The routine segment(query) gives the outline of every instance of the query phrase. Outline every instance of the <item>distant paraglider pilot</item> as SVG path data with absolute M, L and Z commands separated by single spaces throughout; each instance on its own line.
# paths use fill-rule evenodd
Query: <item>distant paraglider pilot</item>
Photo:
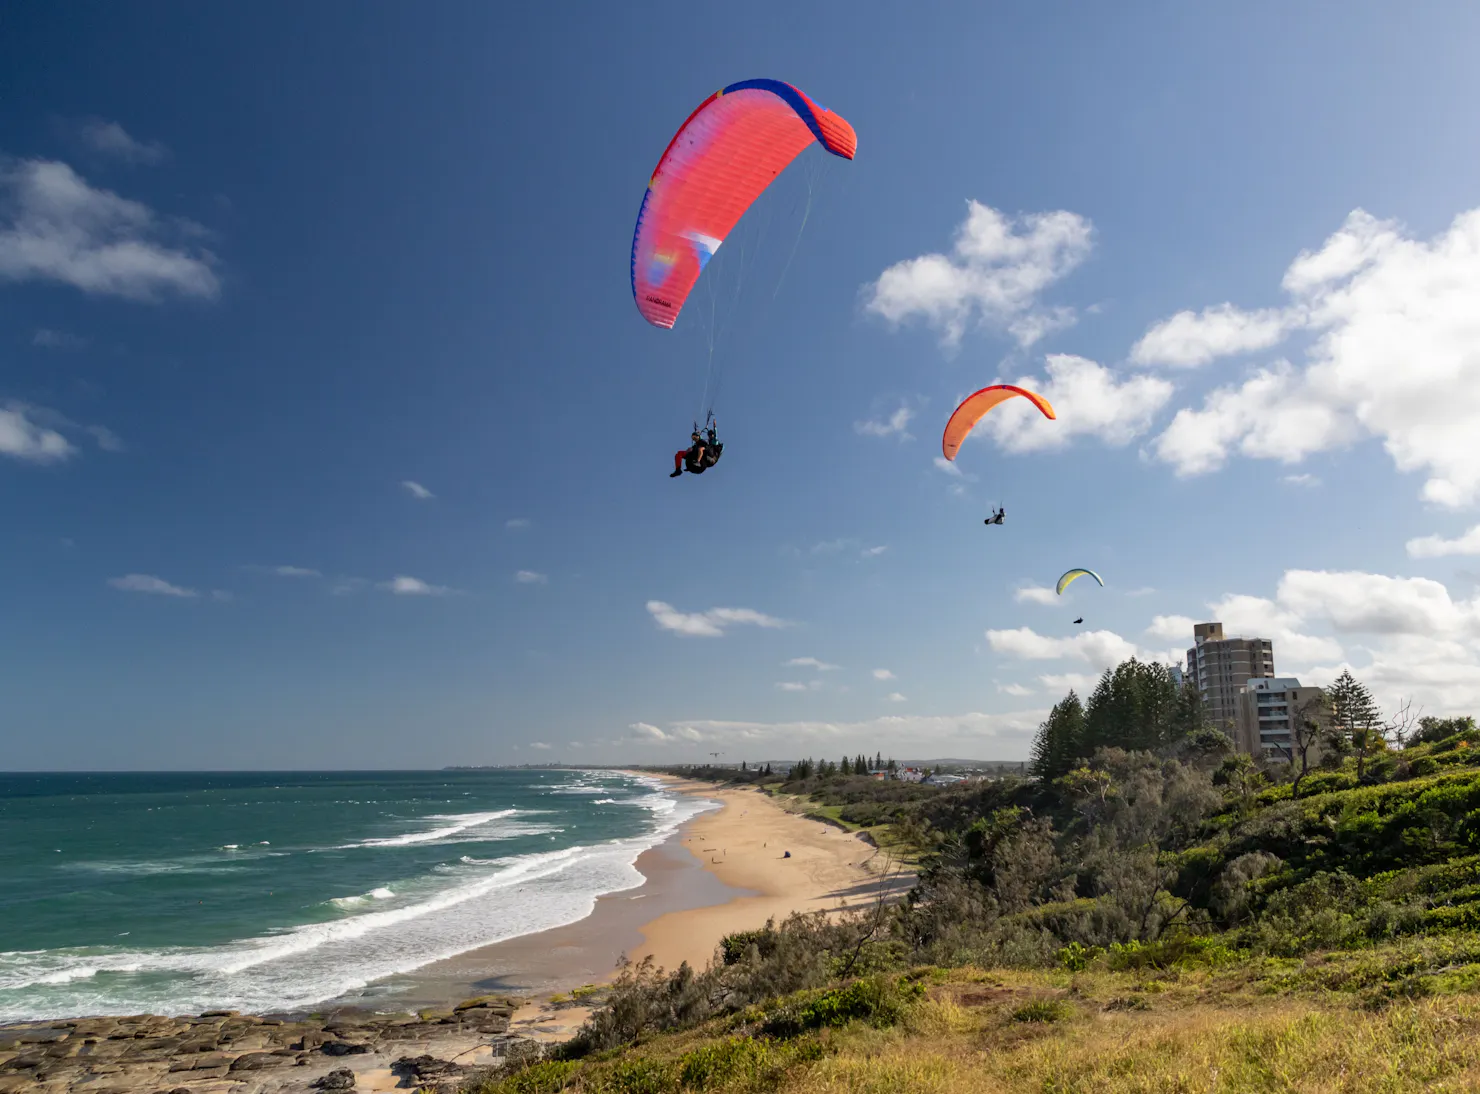
M 676 452 L 674 456 L 674 469 L 669 477 L 680 477 L 685 470 L 694 474 L 700 474 L 716 464 L 722 453 L 723 445 L 717 438 L 717 422 L 711 422 L 704 433 L 696 429 L 691 435 L 691 445 L 686 449 Z
M 1000 507 L 991 517 L 984 519 L 984 524 L 989 525 L 1003 525 L 1005 518 L 1005 509 Z

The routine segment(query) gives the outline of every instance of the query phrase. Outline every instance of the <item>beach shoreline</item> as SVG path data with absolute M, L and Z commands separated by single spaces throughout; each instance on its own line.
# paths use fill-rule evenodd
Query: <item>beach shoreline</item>
M 222 1011 L 191 1018 L 83 1018 L 0 1026 L 0 1094 L 23 1089 L 92 1090 L 102 1074 L 119 1091 L 171 1088 L 256 1091 L 294 1090 L 334 1069 L 349 1068 L 360 1091 L 391 1091 L 408 1080 L 407 1061 L 419 1056 L 427 1085 L 454 1081 L 460 1069 L 438 1072 L 447 1062 L 484 1067 L 529 1041 L 556 1042 L 569 1038 L 591 1012 L 569 993 L 613 980 L 623 958 L 674 969 L 684 962 L 702 970 L 713 958 L 723 937 L 793 914 L 865 905 L 908 882 L 904 875 L 885 876 L 885 860 L 871 844 L 837 827 L 791 812 L 756 788 L 727 787 L 643 771 L 623 773 L 662 783 L 666 791 L 714 803 L 636 858 L 641 884 L 597 897 L 591 913 L 579 921 L 486 946 L 377 982 L 364 992 L 319 1004 L 312 1015 L 244 1015 Z M 149 1052 L 111 1058 L 67 1049 L 73 1040 L 90 1045 L 149 1037 Z

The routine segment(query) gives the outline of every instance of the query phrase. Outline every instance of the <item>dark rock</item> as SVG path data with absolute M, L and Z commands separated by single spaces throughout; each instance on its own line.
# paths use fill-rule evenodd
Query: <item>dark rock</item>
M 333 1039 L 331 1035 L 319 1030 L 305 1030 L 297 1041 L 293 1042 L 292 1046 L 302 1051 L 311 1051 L 320 1047 L 328 1041 Z
M 70 1036 L 72 1030 L 53 1028 L 38 1028 L 19 1031 L 14 1040 L 19 1044 L 48 1044 L 65 1039 Z
M 403 1079 L 409 1079 L 418 1083 L 460 1076 L 466 1069 L 460 1065 L 426 1054 L 415 1057 L 400 1057 L 391 1066 L 391 1071 Z
M 316 1080 L 311 1084 L 314 1088 L 326 1092 L 346 1091 L 354 1089 L 356 1079 L 354 1072 L 347 1068 L 341 1068 L 330 1072 L 326 1075 Z
M 199 1017 L 203 1019 L 216 1018 L 234 1018 L 239 1016 L 241 1012 L 234 1010 L 212 1010 L 210 1011 L 202 1012 Z
M 255 1052 L 238 1056 L 230 1065 L 230 1072 L 252 1071 L 289 1065 L 292 1061 L 292 1056 L 286 1058 L 269 1052 Z
M 332 1040 L 324 1043 L 319 1051 L 329 1056 L 336 1057 L 354 1054 L 365 1054 L 370 1052 L 370 1045 L 362 1043 L 355 1043 L 339 1040 Z

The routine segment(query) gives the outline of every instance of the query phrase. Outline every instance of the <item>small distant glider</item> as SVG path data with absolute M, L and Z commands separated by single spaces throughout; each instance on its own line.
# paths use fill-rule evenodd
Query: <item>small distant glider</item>
M 1083 623 L 1083 618 L 1081 617 L 1076 619 L 1072 622 L 1077 625 Z
M 1069 585 L 1080 577 L 1085 576 L 1092 577 L 1102 588 L 1105 584 L 1098 574 L 1091 570 L 1082 568 L 1075 568 L 1064 573 L 1058 580 L 1055 591 L 1061 596 Z

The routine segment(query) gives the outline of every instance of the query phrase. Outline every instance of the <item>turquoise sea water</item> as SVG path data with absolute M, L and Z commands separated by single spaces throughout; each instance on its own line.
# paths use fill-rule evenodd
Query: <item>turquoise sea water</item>
M 633 861 L 704 805 L 665 792 L 654 782 L 606 771 L 513 770 L 391 773 L 0 774 L 0 1021 L 88 1014 L 189 1013 L 215 1008 L 267 1011 L 305 1007 L 478 946 L 576 921 L 589 913 L 597 896 L 641 884 Z

